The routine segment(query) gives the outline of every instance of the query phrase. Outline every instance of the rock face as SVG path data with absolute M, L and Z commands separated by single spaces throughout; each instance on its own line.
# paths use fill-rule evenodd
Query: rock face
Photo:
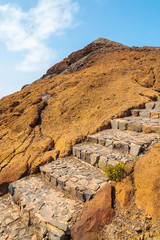
M 136 202 L 137 206 L 143 210 L 147 211 L 154 219 L 156 219 L 160 218 L 160 201 L 157 199 L 160 199 L 160 147 L 160 143 L 157 143 L 151 150 L 150 152 L 143 157 L 138 160 L 135 167 L 134 177 L 135 175 L 136 196 Z
M 96 240 L 98 239 L 98 235 L 103 227 L 111 222 L 114 215 L 114 211 L 112 207 L 113 202 L 112 195 L 112 189 L 111 185 L 107 184 L 105 184 L 99 191 L 95 196 L 93 200 L 92 200 L 86 204 L 85 208 L 83 208 L 80 214 L 81 215 L 76 218 L 78 219 L 71 229 L 71 239 L 76 240 L 80 240 L 78 239 L 84 240 L 93 239 L 91 240 Z
M 134 190 L 132 182 L 130 175 L 129 177 L 127 177 L 121 182 L 116 185 L 116 201 L 117 199 L 121 206 L 121 207 L 125 207 L 129 205 L 129 203 L 130 205 L 134 195 Z
M 0 239 L 10 239 L 17 238 L 58 240 L 79 239 L 85 240 L 116 239 L 143 239 L 151 237 L 156 239 L 159 234 L 158 226 L 159 208 L 159 170 L 160 126 L 160 99 L 144 104 L 145 109 L 139 109 L 124 111 L 123 101 L 119 92 L 118 98 L 122 104 L 121 118 L 117 118 L 110 121 L 112 129 L 103 130 L 110 124 L 104 122 L 97 130 L 101 129 L 104 131 L 88 135 L 84 142 L 74 144 L 86 135 L 79 137 L 75 131 L 75 121 L 79 126 L 79 130 L 83 131 L 84 120 L 82 116 L 72 122 L 73 126 L 68 126 L 65 132 L 66 123 L 72 115 L 66 115 L 67 111 L 63 111 L 62 117 L 57 119 L 63 123 L 59 126 L 57 122 L 57 129 L 52 125 L 54 132 L 49 131 L 52 108 L 55 107 L 55 114 L 58 109 L 59 100 L 55 106 L 52 98 L 53 93 L 46 89 L 25 109 L 20 111 L 20 100 L 14 101 L 9 110 L 15 107 L 16 111 L 12 110 L 8 115 L 13 117 L 18 115 L 17 122 L 9 123 L 9 117 L 2 115 L 4 133 L 0 139 L 5 143 L 6 150 L 13 148 L 13 153 L 6 155 L 11 157 L 10 161 L 1 161 L 1 180 L 4 175 L 6 182 L 1 182 L 1 193 L 5 192 L 9 180 L 34 172 L 40 168 L 41 174 L 31 176 L 27 176 L 9 184 L 8 189 L 12 199 L 4 196 L 0 199 L 0 212 L 1 218 Z M 108 164 L 113 166 L 118 163 L 124 163 L 124 179 L 113 188 L 113 182 L 108 180 L 102 170 L 106 170 Z M 68 154 L 73 144 L 72 150 L 73 156 L 66 157 L 52 161 L 56 157 L 65 155 L 66 142 L 71 138 Z M 116 169 L 110 173 L 111 179 L 118 180 L 117 174 L 121 176 L 121 171 Z M 58 134 L 68 133 L 68 138 L 59 141 L 61 135 L 54 136 L 60 126 Z M 94 108 L 95 117 L 100 121 L 103 115 L 98 106 L 98 114 Z M 15 134 L 17 142 L 12 141 L 12 148 L 7 145 Z M 150 214 L 142 214 L 140 210 L 136 208 L 136 204 Z M 65 91 L 58 88 L 57 99 Z M 93 119 L 85 118 L 87 122 L 86 127 L 89 122 L 94 123 Z M 12 209 L 11 204 L 16 204 L 20 207 Z M 43 82 L 48 89 L 48 84 L 53 83 L 49 81 Z M 153 226 L 151 221 L 152 217 L 156 220 Z M 149 90 L 145 90 L 149 94 L 156 93 Z M 133 100 L 127 95 L 130 104 Z M 51 162 L 44 166 L 40 166 L 46 162 Z M 138 91 L 139 102 L 141 96 Z M 138 159 L 139 154 L 144 156 Z M 126 117 L 129 113 L 133 116 Z M 157 141 L 159 143 L 152 148 Z M 14 231 L 10 231 L 10 225 Z M 89 110 L 93 113 L 91 106 Z M 150 153 L 144 155 L 151 149 Z M 9 175 L 5 175 L 8 170 Z M 101 94 L 104 93 L 101 88 Z M 136 188 L 136 194 L 133 193 Z M 116 210 L 116 216 L 113 218 Z M 30 231 L 32 225 L 33 231 Z
M 102 39 L 99 39 L 84 49 L 70 55 L 71 62 L 77 66 L 70 72 L 67 63 L 64 68 L 62 63 L 53 67 L 47 74 L 45 78 L 35 82 L 22 90 L 9 96 L 5 97 L 0 100 L 0 195 L 7 191 L 8 184 L 24 176 L 39 171 L 38 167 L 59 157 L 63 157 L 71 153 L 71 147 L 82 140 L 88 135 L 104 129 L 110 125 L 110 120 L 114 118 L 124 116 L 128 114 L 128 109 L 135 108 L 149 101 L 158 93 L 154 90 L 159 90 L 159 63 L 160 59 L 159 48 L 129 48 L 123 45 Z M 85 57 L 85 64 L 80 65 L 80 61 Z M 136 75 L 137 72 L 145 72 L 145 74 Z M 148 76 L 149 80 L 144 81 Z M 59 77 L 58 73 L 63 73 Z
M 93 57 L 92 55 L 97 52 L 97 51 L 105 48 L 106 49 L 121 49 L 126 47 L 125 45 L 108 40 L 103 38 L 99 38 L 88 45 L 83 49 L 76 52 L 74 52 L 67 57 L 69 58 L 65 58 L 62 62 L 58 63 L 52 67 L 48 70 L 45 76 L 52 75 L 71 73 L 81 69 L 82 68 L 83 68 L 86 63 Z

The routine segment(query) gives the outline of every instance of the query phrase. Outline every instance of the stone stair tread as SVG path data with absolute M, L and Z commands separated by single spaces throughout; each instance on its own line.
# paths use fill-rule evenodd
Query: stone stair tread
M 139 117 L 135 117 L 131 116 L 133 117 L 128 117 L 111 120 L 111 125 L 113 129 L 126 130 L 128 130 L 137 132 L 154 133 L 160 134 L 160 121 L 159 119 L 151 118 Z
M 42 180 L 40 176 L 33 176 L 31 177 L 26 177 L 15 182 L 10 185 L 11 192 L 13 196 L 13 201 L 17 203 L 20 206 L 22 215 L 27 216 L 25 221 L 30 223 L 34 227 L 40 229 L 39 235 L 43 238 L 44 234 L 48 233 L 49 239 L 54 239 L 58 240 L 64 239 L 68 239 L 68 232 L 71 218 L 74 213 L 83 207 L 83 205 L 80 201 L 76 201 L 72 199 L 66 198 L 63 193 L 52 188 Z
M 55 187 L 56 186 L 60 189 L 81 200 L 84 201 L 90 200 L 103 183 L 106 182 L 106 178 L 104 174 L 100 170 L 93 167 L 79 160 L 74 157 L 68 157 L 63 159 L 59 159 L 50 163 L 47 165 L 40 167 L 40 170 L 43 177 L 48 181 Z
M 91 164 L 91 165 L 101 167 L 99 168 L 104 169 L 104 167 L 106 164 L 110 164 L 114 165 L 120 162 L 124 162 L 125 163 L 134 160 L 134 157 L 128 154 L 125 154 L 120 152 L 116 150 L 107 148 L 101 145 L 95 144 L 91 144 L 87 143 L 89 144 L 78 144 L 73 147 L 73 155 L 78 158 Z
M 96 134 L 88 135 L 88 138 L 105 139 L 105 140 L 107 139 L 117 141 L 121 141 L 125 142 L 129 144 L 133 142 L 133 143 L 144 144 L 149 144 L 154 140 L 160 137 L 157 134 L 153 133 L 149 134 L 139 133 L 131 131 L 125 130 L 127 131 L 121 131 L 118 129 L 108 129 L 97 133 Z M 98 141 L 97 143 L 99 143 Z
M 145 108 L 148 109 L 160 109 L 160 101 L 156 101 L 158 102 L 150 102 L 145 104 Z
M 126 121 L 131 122 L 131 121 L 135 122 L 136 121 L 138 123 L 144 123 L 156 125 L 160 125 L 160 123 L 159 119 L 153 119 L 142 117 L 138 116 L 140 117 L 135 117 L 129 116 L 131 117 L 124 117 L 123 119 L 121 118 L 115 120 Z
M 132 117 L 133 116 L 138 116 L 150 118 L 156 118 L 156 119 L 160 118 L 160 109 L 135 109 L 131 110 Z
M 0 198 L 0 239 L 32 239 L 33 236 L 36 236 L 36 234 L 31 227 L 26 226 L 23 222 L 20 215 L 20 211 L 18 207 L 15 205 L 13 203 L 9 194 L 7 194 Z
M 133 109 L 130 111 L 140 111 L 153 112 L 158 112 L 159 114 L 160 110 L 160 109 Z
M 132 117 L 118 118 L 110 121 L 125 122 L 131 123 L 144 124 L 151 125 L 160 126 L 160 120 L 158 119 L 145 118 L 143 117 L 137 116 L 139 117 Z

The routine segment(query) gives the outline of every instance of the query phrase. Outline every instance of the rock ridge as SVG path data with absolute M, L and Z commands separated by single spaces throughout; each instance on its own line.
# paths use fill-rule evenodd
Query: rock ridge
M 99 50 L 106 48 L 111 50 L 116 49 L 122 49 L 128 47 L 124 45 L 116 42 L 114 42 L 104 38 L 98 38 L 98 39 L 92 42 L 84 48 L 75 52 L 71 53 L 69 56 L 59 63 L 58 63 L 52 67 L 47 71 L 46 75 L 43 76 L 44 78 L 51 75 L 51 76 L 59 74 L 65 74 L 72 73 L 83 68 L 85 64 L 89 61 L 90 57 L 91 56 Z M 78 65 L 76 66 L 78 67 L 73 67 L 74 64 Z M 71 69 L 70 65 L 73 68 Z M 66 69 L 70 68 L 69 70 Z

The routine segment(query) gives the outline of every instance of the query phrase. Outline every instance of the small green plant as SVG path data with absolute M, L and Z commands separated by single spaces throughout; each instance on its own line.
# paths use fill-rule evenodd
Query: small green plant
M 114 166 L 112 165 L 108 165 L 105 167 L 105 171 L 107 176 L 110 180 L 113 180 L 117 182 L 122 180 L 121 179 L 124 177 L 124 164 L 122 163 L 118 163 L 118 164 Z
M 157 101 L 159 96 L 157 95 L 156 95 L 154 96 Z

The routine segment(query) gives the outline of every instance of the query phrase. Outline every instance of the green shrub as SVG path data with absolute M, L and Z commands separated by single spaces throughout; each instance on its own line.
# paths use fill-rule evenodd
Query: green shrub
M 118 163 L 118 164 L 114 166 L 110 165 L 108 165 L 105 167 L 105 171 L 107 176 L 110 180 L 113 180 L 117 182 L 122 180 L 121 179 L 124 177 L 124 164 L 122 163 Z
M 155 95 L 154 97 L 157 101 L 158 99 L 158 95 Z

